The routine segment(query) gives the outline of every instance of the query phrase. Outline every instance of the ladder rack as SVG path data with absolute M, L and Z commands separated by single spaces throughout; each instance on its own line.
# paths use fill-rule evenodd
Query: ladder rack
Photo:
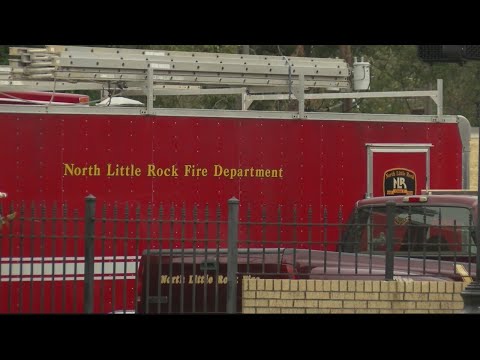
M 290 57 L 171 51 L 153 50 L 139 50 L 115 48 L 105 48 L 74 46 L 47 46 L 43 48 L 29 48 L 11 47 L 10 53 L 11 81 L 53 81 L 77 83 L 92 83 L 115 84 L 125 89 L 131 84 L 138 86 L 149 81 L 155 86 L 164 85 L 199 86 L 203 88 L 246 88 L 253 93 L 292 93 L 292 88 L 301 86 L 304 91 L 313 88 L 350 90 L 350 69 L 344 59 Z M 149 80 L 148 69 L 153 72 Z
M 438 122 L 443 120 L 443 84 L 441 79 L 437 79 L 437 90 L 423 91 L 379 92 L 361 92 L 369 87 L 369 64 L 364 62 L 354 63 L 352 70 L 344 59 L 273 56 L 135 49 L 48 45 L 43 47 L 10 47 L 9 66 L 0 66 L 0 91 L 25 90 L 54 91 L 88 90 L 101 90 L 103 98 L 107 96 L 146 96 L 146 113 L 152 114 L 155 95 L 221 95 L 234 94 L 241 95 L 241 110 L 248 110 L 253 101 L 278 100 L 294 100 L 298 102 L 298 118 L 305 118 L 305 101 L 316 99 L 430 97 L 437 105 Z M 357 86 L 356 81 L 368 79 L 368 85 Z

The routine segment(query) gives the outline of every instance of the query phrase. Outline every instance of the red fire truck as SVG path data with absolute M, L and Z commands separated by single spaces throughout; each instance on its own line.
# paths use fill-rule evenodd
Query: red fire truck
M 3 217 L 14 212 L 19 216 L 19 203 L 24 202 L 28 211 L 31 203 L 67 203 L 70 209 L 83 209 L 85 196 L 92 194 L 110 210 L 114 203 L 134 214 L 136 205 L 142 206 L 141 215 L 145 215 L 148 204 L 184 204 L 188 215 L 195 205 L 218 204 L 225 211 L 229 197 L 237 197 L 242 205 L 251 205 L 251 218 L 260 217 L 261 208 L 296 207 L 298 219 L 306 219 L 309 207 L 315 215 L 328 209 L 328 221 L 337 222 L 339 207 L 346 218 L 359 199 L 382 195 L 419 194 L 422 189 L 437 188 L 461 189 L 469 187 L 468 173 L 470 128 L 469 121 L 462 116 L 442 114 L 440 102 L 437 115 L 408 115 L 306 112 L 304 108 L 304 100 L 336 97 L 382 97 L 377 93 L 346 92 L 344 86 L 350 74 L 344 60 L 252 56 L 50 46 L 43 49 L 13 48 L 10 55 L 18 58 L 7 79 L 1 79 L 2 100 L 32 100 L 25 91 L 47 91 L 57 93 L 54 98 L 44 96 L 42 104 L 3 103 L 0 107 L 0 165 L 0 191 L 9 195 L 3 201 Z M 56 284 L 82 279 L 82 245 L 76 251 L 71 243 L 64 249 L 59 245 L 20 247 L 20 241 L 41 238 L 41 226 L 36 227 L 36 234 L 26 233 L 14 219 L 2 232 L 1 253 L 0 312 L 7 312 L 7 293 L 19 293 L 31 286 L 34 300 L 41 298 L 40 288 L 48 283 L 45 297 Z M 184 95 L 238 94 L 241 98 L 242 110 L 154 108 L 154 97 L 161 95 Z M 103 88 L 111 94 L 146 95 L 146 105 L 141 107 L 85 106 L 85 98 L 77 95 L 78 104 L 57 106 L 56 102 L 67 102 L 59 93 L 72 89 L 99 90 Z M 116 270 L 109 270 L 109 278 L 103 278 L 106 270 L 95 266 L 95 279 L 110 282 L 103 298 L 111 305 L 116 281 L 127 281 L 129 305 L 134 303 L 134 284 L 139 250 L 129 245 L 122 254 L 124 263 L 116 269 L 127 277 L 115 281 L 111 276 Z M 253 100 L 298 100 L 298 109 L 294 111 L 268 111 L 248 110 Z M 44 74 L 36 71 L 35 62 L 47 61 L 51 64 Z M 100 260 L 113 256 L 111 248 L 94 255 Z M 307 93 L 305 89 L 340 90 L 334 93 Z M 440 99 L 440 90 L 417 94 Z M 307 238 L 300 236 L 295 246 L 302 247 Z M 415 96 L 415 92 L 397 93 L 392 96 Z M 10 311 L 25 312 L 16 304 L 10 306 Z M 71 258 L 79 260 L 74 272 Z M 74 298 L 67 286 L 67 298 Z M 36 281 L 41 270 L 43 282 Z M 58 297 L 62 290 L 51 290 Z M 143 224 L 138 231 L 146 233 Z M 52 304 L 52 311 L 61 311 Z

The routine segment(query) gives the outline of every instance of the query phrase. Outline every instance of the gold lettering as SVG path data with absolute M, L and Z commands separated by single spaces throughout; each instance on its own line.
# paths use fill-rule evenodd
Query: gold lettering
M 222 171 L 223 169 L 221 165 L 216 165 L 218 164 L 214 165 L 214 176 L 217 177 L 218 177 L 222 175 Z
M 205 168 L 198 168 L 193 165 L 185 165 L 184 168 L 184 176 L 193 176 L 198 177 L 203 176 L 207 176 L 208 172 L 209 171 Z
M 264 177 L 264 169 L 256 169 L 255 172 L 255 177 Z
M 147 176 L 150 177 L 170 177 L 175 176 L 173 177 L 178 177 L 178 170 L 175 164 L 168 168 L 158 168 L 153 164 L 148 164 L 147 167 Z
M 76 166 L 73 163 L 69 164 L 64 163 L 64 176 L 100 176 L 100 169 L 96 164 L 83 167 Z

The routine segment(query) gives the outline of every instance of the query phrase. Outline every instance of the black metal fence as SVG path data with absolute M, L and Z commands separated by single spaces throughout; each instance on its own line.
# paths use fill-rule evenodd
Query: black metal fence
M 237 199 L 229 199 L 228 204 L 201 207 L 196 204 L 149 205 L 143 208 L 135 203 L 97 205 L 94 196 L 85 198 L 84 216 L 80 217 L 78 209 L 70 209 L 66 204 L 56 205 L 12 203 L 0 210 L 2 215 L 0 237 L 0 313 L 232 313 L 241 311 L 242 278 L 305 279 L 359 279 L 404 281 L 419 280 L 460 281 L 475 275 L 471 259 L 475 258 L 474 228 L 471 214 L 459 210 L 397 207 L 392 202 L 384 208 L 353 213 L 348 220 L 344 220 L 342 210 L 330 215 L 325 208 L 318 214 L 309 207 L 294 207 L 286 210 L 279 206 L 242 206 Z

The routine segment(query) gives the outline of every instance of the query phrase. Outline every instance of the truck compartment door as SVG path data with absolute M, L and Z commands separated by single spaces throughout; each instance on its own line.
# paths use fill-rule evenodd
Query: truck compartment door
M 430 179 L 430 149 L 433 144 L 405 144 L 383 143 L 377 143 L 375 144 L 366 144 L 367 162 L 367 182 L 366 197 L 402 195 L 411 195 L 420 194 L 422 189 L 429 189 Z

